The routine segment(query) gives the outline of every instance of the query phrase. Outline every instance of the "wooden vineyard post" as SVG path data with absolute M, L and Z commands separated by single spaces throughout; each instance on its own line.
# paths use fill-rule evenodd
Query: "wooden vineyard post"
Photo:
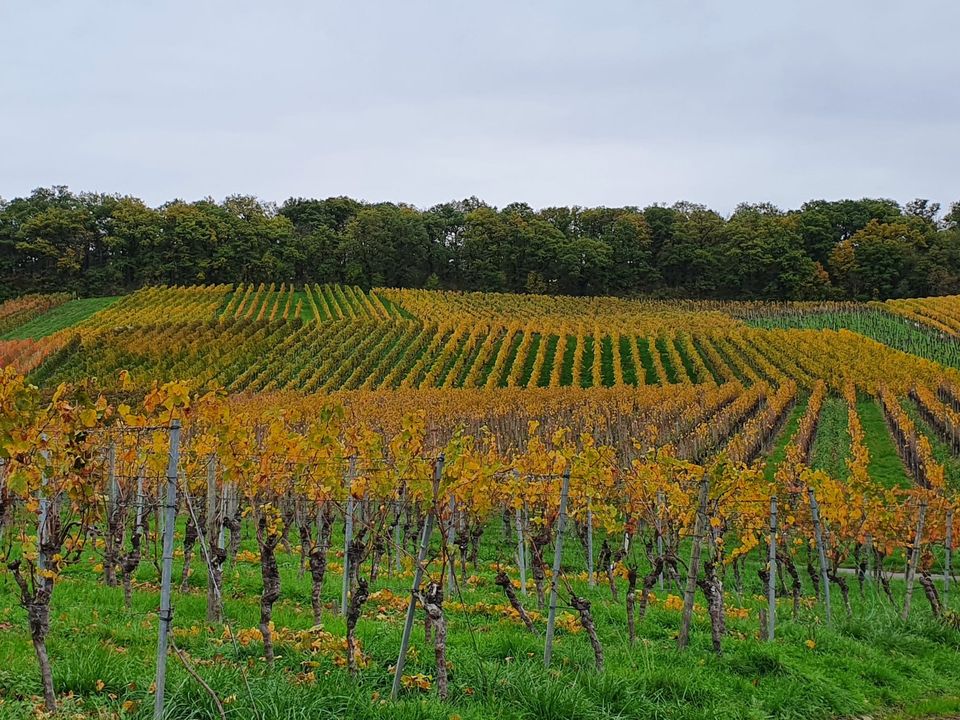
M 658 557 L 663 559 L 663 546 L 662 523 L 661 515 L 664 501 L 663 491 L 657 491 L 656 540 Z M 661 592 L 664 588 L 664 580 L 663 565 L 662 563 L 658 576 L 658 584 Z
M 5 462 L 4 458 L 0 458 L 0 497 L 2 497 L 4 493 L 6 481 L 6 476 L 4 470 Z M 5 527 L 5 517 L 0 514 L 0 545 L 2 543 Z
M 136 514 L 135 523 L 135 531 L 139 533 L 143 532 L 145 509 L 144 484 L 144 475 L 142 467 L 138 474 L 137 479 Z
M 901 617 L 905 622 L 908 619 L 910 611 L 916 570 L 920 554 L 920 548 L 924 527 L 927 505 L 926 501 L 921 501 L 919 508 L 918 518 L 915 537 L 908 564 L 905 580 L 905 589 L 904 602 Z
M 45 558 L 43 549 L 49 534 L 49 525 L 48 518 L 50 510 L 50 502 L 41 489 L 39 503 L 39 511 L 37 541 L 37 554 L 38 556 L 37 565 L 40 570 L 45 570 Z M 50 451 L 44 448 L 40 453 L 44 461 L 45 465 L 49 464 L 50 458 Z M 47 478 L 45 473 L 41 480 L 41 488 L 47 487 Z M 45 434 L 41 437 L 46 441 L 47 437 Z
M 444 465 L 444 455 L 440 454 L 436 462 L 433 484 L 433 499 L 430 510 L 425 519 L 410 598 L 408 606 L 398 659 L 396 665 L 390 699 L 395 701 L 399 692 L 415 616 L 417 600 L 424 572 L 424 565 L 428 553 L 435 517 L 437 498 Z
M 820 519 L 819 508 L 815 495 L 814 488 L 808 487 L 808 493 L 814 530 L 820 568 L 821 581 L 824 591 L 824 600 L 827 626 L 831 625 L 832 619 L 830 588 L 826 556 Z
M 395 502 L 395 510 L 396 520 L 393 533 L 393 562 L 392 564 L 394 572 L 399 572 L 401 568 L 401 548 L 405 547 L 402 537 L 402 529 L 400 520 L 403 508 L 403 501 L 399 499 Z
M 551 660 L 555 628 L 556 610 L 559 576 L 561 568 L 564 524 L 570 481 L 570 470 L 568 467 L 563 476 L 558 514 L 554 557 L 548 613 L 548 617 L 544 653 L 544 666 L 549 667 Z
M 456 582 L 456 561 L 454 553 L 455 533 L 455 528 L 454 523 L 456 511 L 456 502 L 452 494 L 449 503 L 449 516 L 445 542 L 448 561 L 447 596 L 453 598 Z
M 118 491 L 116 472 L 116 445 L 112 442 L 108 450 L 108 473 L 107 524 L 107 532 L 105 540 L 104 580 L 109 587 L 117 585 L 116 574 L 116 553 L 115 548 L 116 534 L 114 525 L 117 511 Z
M 697 509 L 695 521 L 688 575 L 684 596 L 681 626 L 677 641 L 679 649 L 684 649 L 689 641 L 689 634 L 693 611 L 702 547 L 702 537 L 704 526 L 709 488 L 709 479 L 705 476 L 701 481 L 700 485 Z
M 769 542 L 767 596 L 768 605 L 767 614 L 767 641 L 772 642 L 775 637 L 776 615 L 776 589 L 777 567 L 776 549 L 777 545 L 777 495 L 772 495 L 770 503 L 770 533 Z
M 218 539 L 218 546 L 224 549 L 227 549 L 226 540 L 226 536 L 227 518 L 232 516 L 235 511 L 233 507 L 234 487 L 233 483 L 225 483 L 222 489 L 220 503 L 221 521 L 219 526 Z
M 521 512 L 520 508 L 515 508 L 515 521 L 518 545 L 517 550 L 518 565 L 520 576 L 521 591 L 525 596 L 527 593 L 526 570 L 526 551 Z
M 352 493 L 355 465 L 355 458 L 350 458 L 347 482 L 348 495 L 345 516 L 345 536 L 343 562 L 343 574 L 340 613 L 345 617 L 348 610 L 351 571 L 350 564 L 350 556 L 353 534 L 353 527 L 355 508 L 355 501 Z
M 591 503 L 588 497 L 587 504 L 586 521 L 587 525 L 586 530 L 586 542 L 588 583 L 589 587 L 594 587 L 596 583 L 595 580 L 593 543 L 593 520 Z
M 946 514 L 945 527 L 945 550 L 944 573 L 944 592 L 945 600 L 950 588 L 952 565 L 952 556 L 953 510 L 949 509 Z
M 218 554 L 214 552 L 214 548 L 221 552 L 223 550 L 218 526 L 222 521 L 219 516 L 218 505 L 218 494 L 216 480 L 217 459 L 215 455 L 211 455 L 208 460 L 207 471 L 206 527 L 205 529 L 206 557 L 208 569 L 207 594 L 207 622 L 216 622 L 220 620 L 219 604 L 221 591 L 220 584 L 220 579 L 214 567 L 214 556 Z
M 154 720 L 163 720 L 164 693 L 168 639 L 168 635 L 172 622 L 171 596 L 172 580 L 172 567 L 177 498 L 176 491 L 179 457 L 180 422 L 174 419 L 169 430 L 169 450 L 166 491 L 164 501 L 164 514 L 160 609 L 157 654 L 157 665 L 155 683 L 155 697 Z

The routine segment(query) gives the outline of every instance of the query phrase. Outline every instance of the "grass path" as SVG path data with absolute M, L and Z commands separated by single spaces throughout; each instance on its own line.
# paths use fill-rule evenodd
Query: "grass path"
M 887 487 L 910 487 L 913 483 L 904 466 L 883 417 L 883 412 L 878 402 L 872 398 L 859 401 L 857 406 L 864 432 L 865 440 L 870 456 L 868 471 L 870 478 Z
M 824 401 L 811 453 L 811 466 L 815 469 L 824 471 L 834 477 L 845 478 L 849 475 L 846 463 L 850 456 L 850 437 L 847 426 L 847 406 L 843 398 L 829 397 Z

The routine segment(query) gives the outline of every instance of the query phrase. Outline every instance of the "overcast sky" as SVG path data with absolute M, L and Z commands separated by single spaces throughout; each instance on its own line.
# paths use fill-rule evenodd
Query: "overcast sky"
M 216 0 L 4 0 L 0 6 L 0 197 L 14 197 L 48 185 L 138 195 L 149 203 L 242 193 L 277 201 L 293 196 L 324 197 L 344 194 L 371 201 L 401 201 L 423 206 L 474 195 L 496 205 L 523 200 L 533 205 L 641 205 L 691 200 L 728 212 L 740 201 L 768 201 L 791 208 L 810 198 L 881 196 L 905 202 L 919 195 L 947 204 L 960 199 L 960 4 L 954 0 L 623 1 L 527 2 L 520 0 L 335 2 Z

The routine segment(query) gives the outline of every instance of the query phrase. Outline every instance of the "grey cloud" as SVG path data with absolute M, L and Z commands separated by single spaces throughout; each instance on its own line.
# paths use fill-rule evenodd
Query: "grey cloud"
M 0 196 L 24 194 L 36 186 L 63 183 L 79 189 L 138 194 L 149 202 L 246 192 L 279 201 L 290 195 L 349 194 L 371 200 L 409 201 L 423 206 L 473 194 L 500 205 L 518 199 L 534 204 L 640 204 L 691 199 L 729 212 L 737 202 L 768 200 L 791 207 L 813 197 L 881 195 L 904 201 L 921 194 L 946 203 L 960 198 L 957 173 L 958 64 L 954 38 L 960 6 L 944 0 L 903 3 L 870 1 L 700 2 L 333 2 L 225 0 L 128 3 L 106 0 L 8 3 L 0 11 L 6 41 L 0 48 Z

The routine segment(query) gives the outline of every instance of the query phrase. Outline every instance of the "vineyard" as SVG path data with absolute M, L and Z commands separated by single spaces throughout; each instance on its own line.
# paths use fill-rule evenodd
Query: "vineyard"
M 65 717 L 214 718 L 577 718 L 838 717 L 898 706 L 945 712 L 960 708 L 960 624 L 953 579 L 960 464 L 960 297 L 859 304 L 681 302 L 316 286 L 157 287 L 94 303 L 62 295 L 30 296 L 0 304 L 0 718 L 59 712 Z

